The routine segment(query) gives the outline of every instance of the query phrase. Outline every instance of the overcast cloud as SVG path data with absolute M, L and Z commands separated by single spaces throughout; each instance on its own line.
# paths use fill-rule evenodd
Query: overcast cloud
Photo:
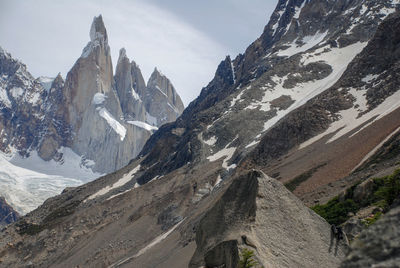
M 227 55 L 234 57 L 241 52 L 260 35 L 269 18 L 277 1 L 253 0 L 246 1 L 236 0 L 207 0 L 199 1 L 177 0 L 116 0 L 112 1 L 100 0 L 79 1 L 75 0 L 0 0 L 0 45 L 14 56 L 26 64 L 29 70 L 35 77 L 42 76 L 55 77 L 59 71 L 64 77 L 81 54 L 82 50 L 89 40 L 89 29 L 94 16 L 102 14 L 107 29 L 114 65 L 116 64 L 119 48 L 125 47 L 129 58 L 139 64 L 146 81 L 156 65 L 171 80 L 186 105 L 198 95 L 200 91 L 212 78 L 218 64 Z

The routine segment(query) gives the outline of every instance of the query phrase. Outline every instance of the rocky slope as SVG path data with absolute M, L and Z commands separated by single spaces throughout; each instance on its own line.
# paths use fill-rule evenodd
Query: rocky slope
M 341 189 L 347 185 L 340 180 L 349 174 L 399 127 L 399 104 L 397 81 L 397 28 L 391 26 L 399 21 L 398 14 L 388 16 L 396 11 L 398 1 L 335 1 L 317 0 L 305 1 L 281 0 L 261 36 L 244 53 L 233 60 L 228 56 L 218 67 L 214 78 L 175 122 L 163 125 L 147 142 L 139 156 L 122 169 L 81 187 L 70 189 L 48 201 L 1 234 L 0 254 L 3 266 L 11 265 L 20 266 L 30 262 L 43 267 L 68 265 L 124 267 L 197 267 L 201 265 L 227 265 L 233 268 L 243 247 L 252 249 L 257 260 L 266 267 L 299 267 L 339 266 L 346 246 L 330 238 L 330 229 L 326 222 L 309 210 L 278 182 L 263 174 L 269 174 L 285 183 L 300 177 L 293 192 L 307 202 L 318 202 L 331 193 L 324 190 L 338 181 Z

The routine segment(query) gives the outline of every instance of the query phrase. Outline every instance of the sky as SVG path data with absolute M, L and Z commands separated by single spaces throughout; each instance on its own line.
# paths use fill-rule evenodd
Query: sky
M 84 47 L 89 41 L 89 32 L 93 17 L 102 14 L 107 31 L 114 69 L 118 58 L 120 48 L 125 47 L 128 57 L 139 65 L 146 81 L 156 67 L 171 80 L 186 106 L 199 95 L 201 89 L 210 82 L 220 61 L 229 55 L 233 58 L 244 51 L 254 40 L 260 36 L 278 0 L 203 0 L 199 1 L 177 0 L 57 0 L 0 0 L 0 46 L 27 65 L 29 70 L 34 77 L 43 76 L 55 77 L 60 71 L 64 78 L 75 62 L 80 56 Z

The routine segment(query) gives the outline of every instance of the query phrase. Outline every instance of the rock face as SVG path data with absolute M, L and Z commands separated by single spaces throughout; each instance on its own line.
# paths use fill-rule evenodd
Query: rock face
M 165 123 L 175 121 L 178 116 L 183 112 L 184 106 L 181 100 L 174 87 L 168 78 L 161 73 L 155 68 L 147 84 L 147 88 L 146 92 L 142 97 L 144 100 L 146 108 L 150 115 L 157 118 L 157 125 L 161 126 Z
M 11 55 L 0 48 L 0 112 L 0 151 L 8 153 L 14 148 L 19 151 L 22 155 L 27 155 L 29 148 L 36 147 L 39 141 L 35 133 L 42 133 L 42 128 L 41 122 L 44 116 L 43 101 L 46 95 L 46 93 L 39 81 L 35 80 L 27 70 L 26 66 L 22 63 L 12 58 Z
M 3 225 L 7 225 L 14 222 L 18 220 L 19 216 L 19 214 L 11 207 L 10 207 L 4 199 L 5 198 L 0 197 L 0 226 Z
M 67 111 L 65 119 L 71 127 L 73 134 L 70 141 L 70 146 L 78 155 L 82 155 L 87 159 L 91 159 L 96 163 L 93 169 L 103 172 L 109 172 L 121 167 L 127 163 L 133 155 L 138 153 L 146 139 L 150 136 L 151 132 L 135 127 L 124 122 L 122 108 L 114 85 L 114 81 L 110 50 L 108 43 L 107 34 L 101 16 L 94 18 L 90 33 L 91 40 L 85 48 L 81 56 L 67 75 L 63 92 L 65 100 L 64 104 Z M 125 108 L 130 105 L 125 104 Z
M 352 243 L 350 251 L 345 260 L 340 267 L 397 267 L 400 262 L 400 257 L 399 253 L 400 247 L 400 229 L 398 225 L 400 218 L 400 205 L 391 210 L 381 219 L 377 221 L 374 225 L 363 231 L 357 239 Z
M 121 102 L 121 108 L 123 112 L 124 118 L 128 120 L 137 120 L 145 122 L 146 120 L 146 110 L 144 104 L 140 98 L 139 93 L 145 92 L 146 87 L 140 70 L 133 61 L 132 64 L 126 54 L 125 49 L 121 49 L 116 69 L 115 79 L 118 96 Z
M 223 195 L 205 215 L 200 222 L 196 234 L 196 240 L 197 248 L 189 267 L 199 267 L 203 266 L 210 267 L 223 265 L 227 263 L 223 257 L 219 263 L 209 263 L 207 256 L 217 248 L 222 247 L 222 242 L 236 241 L 240 248 L 248 248 L 255 252 L 257 262 L 265 267 L 337 267 L 345 252 L 345 245 L 342 240 L 338 245 L 334 245 L 335 241 L 330 237 L 329 224 L 305 206 L 279 182 L 259 172 L 253 171 L 235 179 Z M 237 263 L 234 263 L 225 267 L 237 267 Z M 229 249 L 233 246 L 229 244 Z

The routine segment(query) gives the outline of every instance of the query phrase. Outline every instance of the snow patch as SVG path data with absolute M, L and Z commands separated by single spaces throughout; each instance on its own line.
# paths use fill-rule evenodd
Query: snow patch
M 300 146 L 301 149 L 313 143 L 327 135 L 335 132 L 337 133 L 326 142 L 329 143 L 334 141 L 346 134 L 359 127 L 363 124 L 370 120 L 372 120 L 350 136 L 351 138 L 370 125 L 374 122 L 382 118 L 393 111 L 400 107 L 400 91 L 398 91 L 389 97 L 382 103 L 373 110 L 359 117 L 359 110 L 353 106 L 352 108 L 339 112 L 340 120 L 333 122 L 327 130 L 303 143 Z
M 234 85 L 236 82 L 235 73 L 234 68 L 233 61 L 229 62 L 231 63 L 231 69 Z
M 214 136 L 213 136 L 208 140 L 204 140 L 204 144 L 205 143 L 210 146 L 216 145 L 215 144 L 217 140 L 218 139 Z
M 135 100 L 140 101 L 141 101 L 140 97 L 133 88 L 132 90 L 132 95 Z
M 127 183 L 131 181 L 136 173 L 138 172 L 141 166 L 139 165 L 126 174 L 116 182 L 113 185 L 109 186 L 109 185 L 101 189 L 97 192 L 88 197 L 84 202 L 94 199 L 100 196 L 102 196 L 110 192 L 111 190 L 122 187 L 123 186 Z
M 362 78 L 362 82 L 369 83 L 379 77 L 379 75 L 374 75 L 370 74 L 366 76 L 367 77 Z
M 19 99 L 24 93 L 25 92 L 24 89 L 18 87 L 14 87 L 10 90 L 11 96 L 15 99 Z
M 207 157 L 207 159 L 211 162 L 213 162 L 223 157 L 224 157 L 223 164 L 222 162 L 222 167 L 226 169 L 232 168 L 232 165 L 228 167 L 228 162 L 232 157 L 236 150 L 236 147 L 228 147 L 230 148 L 225 147 L 225 148 L 212 155 Z M 229 145 L 230 144 L 226 145 L 229 146 Z
M 260 141 L 259 140 L 255 140 L 253 141 L 244 148 L 249 148 L 253 146 L 258 144 Z
M 218 175 L 216 182 L 214 184 L 214 189 L 216 187 L 222 182 L 221 175 Z
M 388 8 L 384 7 L 382 8 L 381 8 L 379 13 L 382 15 L 386 16 L 385 17 L 395 12 L 397 10 L 393 7 L 394 8 Z
M 316 33 L 315 35 L 311 36 L 306 36 L 301 40 L 304 44 L 300 45 L 296 44 L 297 38 L 291 43 L 287 49 L 281 50 L 277 52 L 277 56 L 285 56 L 289 57 L 299 53 L 304 52 L 312 48 L 322 42 L 327 35 L 328 33 L 327 31 L 324 33 Z
M 295 19 L 299 19 L 299 17 L 303 8 L 304 7 L 306 2 L 308 1 L 304 0 L 300 7 L 296 7 L 295 9 L 295 13 L 293 17 Z
M 287 114 L 297 108 L 304 104 L 309 100 L 334 85 L 338 79 L 342 76 L 348 65 L 359 52 L 366 46 L 367 42 L 361 43 L 359 42 L 343 48 L 334 48 L 327 52 L 324 48 L 317 49 L 315 52 L 302 55 L 301 64 L 306 65 L 313 62 L 324 62 L 328 64 L 332 67 L 332 73 L 323 79 L 319 80 L 315 80 L 298 84 L 294 87 L 289 89 L 283 87 L 284 79 L 276 77 L 271 78 L 276 82 L 279 82 L 273 87 L 266 85 L 265 88 L 265 94 L 262 101 L 270 100 L 270 101 L 282 95 L 287 95 L 291 97 L 291 99 L 295 101 L 287 110 L 278 110 L 276 116 L 265 122 L 263 131 L 267 130 L 271 127 Z
M 55 79 L 56 78 L 45 77 L 47 76 L 42 76 L 38 78 L 38 80 L 43 87 L 48 93 L 51 88 L 52 84 Z
M 230 108 L 234 106 L 236 105 L 234 104 L 238 103 L 236 102 L 240 100 L 245 91 L 251 88 L 251 86 L 249 86 L 247 87 L 239 93 L 236 97 L 232 99 L 230 106 Z
M 350 173 L 352 173 L 353 172 L 365 162 L 379 150 L 385 143 L 397 133 L 400 131 L 400 127 L 399 127 L 389 135 L 381 142 L 362 159 L 358 165 L 354 168 L 353 169 Z
M 107 97 L 105 94 L 99 92 L 97 93 L 93 96 L 93 98 L 92 103 L 96 105 L 100 105 L 104 103 Z
M 103 107 L 98 110 L 101 117 L 106 120 L 106 121 L 109 125 L 120 137 L 121 141 L 123 141 L 125 137 L 126 133 L 126 128 L 122 125 L 108 112 L 106 108 Z
M 145 247 L 140 250 L 137 254 L 135 254 L 134 258 L 138 257 L 138 256 L 142 255 L 157 244 L 164 240 L 184 221 L 184 219 L 178 223 L 169 230 L 163 234 L 159 236 L 156 238 Z
M 131 124 L 146 130 L 149 131 L 154 131 L 158 130 L 158 128 L 141 121 L 127 121 L 128 124 Z

